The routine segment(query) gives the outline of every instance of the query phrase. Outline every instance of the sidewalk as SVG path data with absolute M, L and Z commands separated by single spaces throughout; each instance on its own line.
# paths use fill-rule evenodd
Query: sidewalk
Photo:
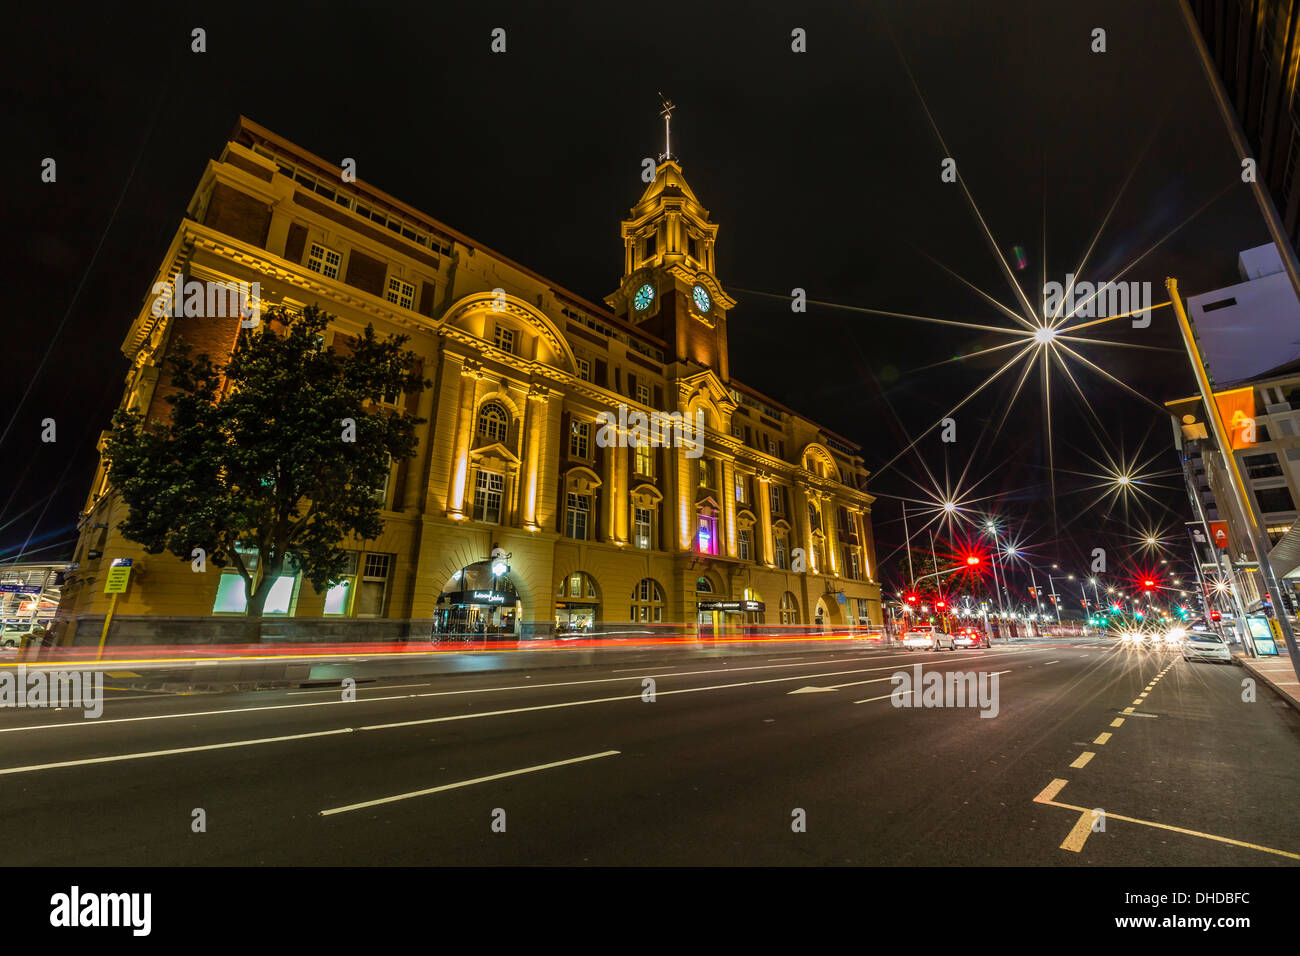
M 1262 657 L 1253 659 L 1239 658 L 1240 662 L 1245 669 L 1268 685 L 1293 707 L 1300 710 L 1300 683 L 1288 655 L 1283 654 L 1276 657 Z

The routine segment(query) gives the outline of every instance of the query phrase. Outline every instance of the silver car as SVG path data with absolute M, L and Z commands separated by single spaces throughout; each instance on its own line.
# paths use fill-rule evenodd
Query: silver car
M 904 636 L 902 642 L 904 649 L 909 651 L 920 650 L 926 650 L 955 649 L 952 635 L 947 634 L 931 625 L 923 625 L 909 630 Z
M 1233 656 L 1229 647 L 1219 635 L 1210 631 L 1192 631 L 1187 633 L 1182 645 L 1182 654 L 1185 661 L 1200 660 L 1209 660 L 1233 663 Z

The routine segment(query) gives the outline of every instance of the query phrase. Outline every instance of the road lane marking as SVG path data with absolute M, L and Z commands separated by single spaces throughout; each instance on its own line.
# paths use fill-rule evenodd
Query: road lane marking
M 1065 839 L 1060 845 L 1061 849 L 1077 852 L 1081 852 L 1086 841 L 1092 830 L 1094 820 L 1098 815 L 1095 810 L 1089 810 L 1082 813 Z
M 1133 706 L 1139 706 L 1142 702 L 1142 698 L 1138 698 L 1133 701 Z
M 1073 762 L 1070 765 L 1071 768 L 1076 769 L 1082 768 L 1088 764 L 1095 755 L 1095 752 L 1087 752 L 1085 751 Z
M 1055 661 L 1051 661 L 1045 662 L 1045 666 L 1048 664 L 1052 664 L 1060 662 L 1059 660 L 1053 660 Z
M 1103 732 L 1092 742 L 1097 745 L 1102 745 L 1106 744 L 1113 734 L 1107 732 Z
M 1106 821 L 1116 820 L 1173 832 L 1299 860 L 1300 854 L 1268 847 L 1217 835 L 1158 822 L 1145 820 L 1105 811 Z M 1054 780 L 1034 798 L 1033 802 L 1075 811 L 1084 814 L 1092 814 L 1092 809 L 1061 802 L 1054 799 L 1069 781 L 1060 778 Z
M 367 690 L 380 691 L 425 686 L 430 686 L 430 682 L 395 685 L 386 685 L 378 687 L 357 687 L 356 691 L 360 693 Z M 307 690 L 287 691 L 287 695 L 296 695 L 330 693 L 339 694 L 342 689 L 341 686 Z
M 225 749 L 350 733 L 354 731 L 351 727 L 332 730 L 266 738 L 262 738 L 164 750 L 116 755 L 0 769 L 0 775 L 8 775 L 76 766 L 99 764 L 214 750 Z
M 1131 707 L 1124 708 L 1122 712 L 1127 715 L 1134 715 L 1134 708 L 1130 706 Z
M 889 677 L 879 678 L 823 686 L 811 685 L 789 692 L 789 694 L 795 694 L 812 693 L 837 690 L 846 687 L 878 682 L 893 680 L 893 675 Z M 994 672 L 993 676 L 1011 673 L 1011 669 L 1002 671 Z M 948 672 L 932 670 L 925 673 L 946 673 Z
M 13 732 L 26 732 L 74 727 L 103 726 L 116 723 L 215 716 L 275 710 L 375 702 L 468 694 L 488 693 L 583 685 L 622 681 L 630 678 L 599 678 L 582 680 L 482 688 L 466 688 L 415 694 L 359 698 L 355 701 L 337 700 L 230 708 L 210 711 L 186 712 L 119 718 L 98 719 L 91 722 L 71 721 L 29 726 L 0 727 L 0 733 Z M 695 676 L 718 673 L 737 673 L 750 670 L 771 669 L 773 665 L 754 665 L 749 667 L 723 668 L 678 672 L 658 677 Z M 841 662 L 857 662 L 858 658 L 848 658 L 804 662 L 793 666 L 817 666 Z M 854 671 L 846 671 L 810 676 L 816 677 L 873 670 L 886 670 L 890 667 L 878 667 Z M 883 659 L 904 655 L 884 655 Z M 881 655 L 872 655 L 877 659 L 882 659 Z
M 878 701 L 892 698 L 895 694 L 890 694 L 888 695 L 881 696 L 853 702 L 856 704 Z M 907 696 L 913 694 L 913 691 L 909 690 L 901 692 L 900 696 Z
M 636 672 L 638 673 L 651 670 L 669 668 L 677 665 L 658 665 L 654 666 L 637 668 L 624 668 L 611 670 L 611 673 Z M 662 675 L 666 677 L 671 675 Z
M 607 751 L 519 769 L 392 796 L 340 807 L 318 811 L 321 816 L 332 815 L 461 788 L 487 782 L 593 760 L 620 754 L 618 750 Z
M 1124 722 L 1124 718 L 1115 718 L 1110 725 L 1112 727 L 1118 727 L 1122 726 Z

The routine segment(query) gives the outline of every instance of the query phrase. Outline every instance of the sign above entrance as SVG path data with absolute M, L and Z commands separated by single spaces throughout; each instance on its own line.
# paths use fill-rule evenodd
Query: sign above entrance
M 509 599 L 505 592 L 490 590 L 468 589 L 460 591 L 447 593 L 442 596 L 442 600 L 452 604 L 469 605 L 482 605 L 503 606 L 507 604 L 514 604 L 514 599 Z
M 739 601 L 699 601 L 696 606 L 700 611 L 762 612 L 766 609 L 764 602 L 749 600 Z

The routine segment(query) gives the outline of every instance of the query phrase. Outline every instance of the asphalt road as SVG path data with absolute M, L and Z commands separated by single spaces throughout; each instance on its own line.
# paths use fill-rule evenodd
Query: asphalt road
M 475 865 L 486 864 L 1294 865 L 1300 857 L 1300 822 L 1291 811 L 1300 782 L 1300 717 L 1261 686 L 1255 702 L 1243 702 L 1240 667 L 1183 661 L 1176 653 L 1066 643 L 934 653 L 837 648 L 695 659 L 673 651 L 646 665 L 619 661 L 580 667 L 398 678 L 359 686 L 356 701 L 344 701 L 338 688 L 190 696 L 117 694 L 97 721 L 68 710 L 0 710 L 0 786 L 8 811 L 0 819 L 0 861 L 7 865 Z M 998 672 L 998 716 L 986 719 L 973 707 L 895 707 L 890 675 L 918 664 L 942 672 Z M 1092 807 L 1105 810 L 1104 831 L 1093 830 Z M 645 677 L 654 678 L 654 701 L 643 699 Z M 193 832 L 196 808 L 205 814 L 205 832 Z

